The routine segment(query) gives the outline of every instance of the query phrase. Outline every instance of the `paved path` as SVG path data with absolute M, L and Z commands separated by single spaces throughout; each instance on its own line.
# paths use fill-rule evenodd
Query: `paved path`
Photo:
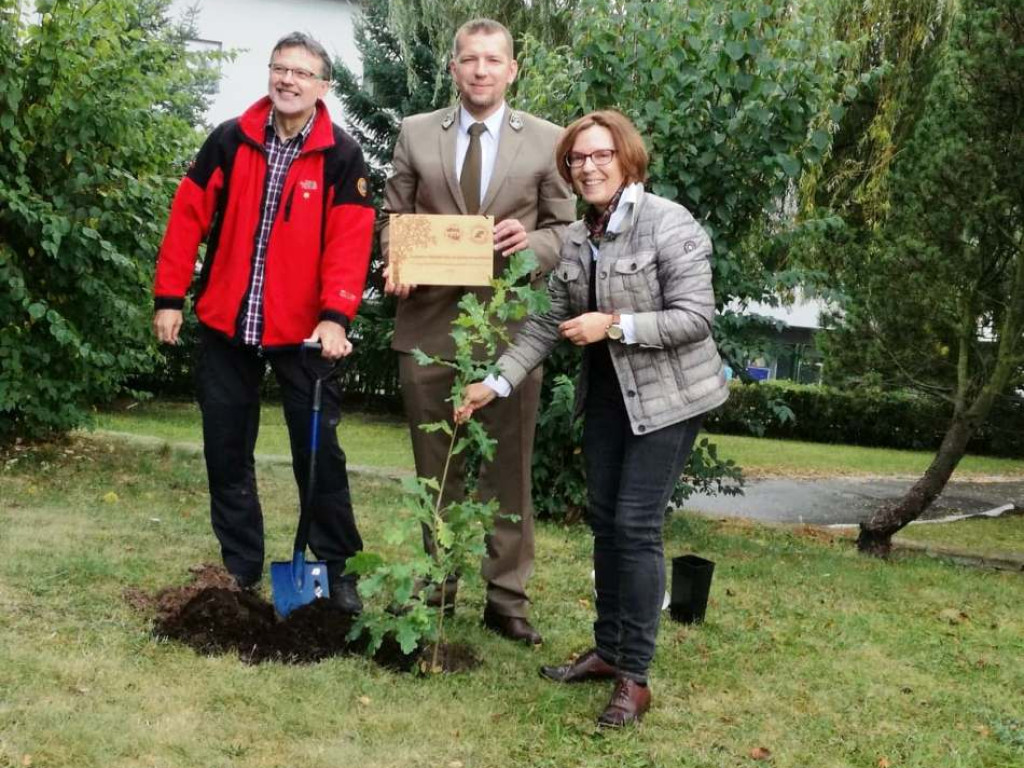
M 686 504 L 686 509 L 715 516 L 743 517 L 768 522 L 823 524 L 854 524 L 864 519 L 883 501 L 898 498 L 917 478 L 864 478 L 785 479 L 749 479 L 743 497 L 694 495 Z M 934 519 L 963 514 L 976 514 L 1010 504 L 1024 509 L 1024 478 L 983 482 L 955 481 L 950 483 L 945 492 L 921 519 Z M 413 474 L 410 469 L 371 467 L 350 464 L 348 468 L 351 473 L 398 479 Z M 97 429 L 97 434 L 155 447 L 169 444 L 163 439 Z M 197 443 L 169 443 L 173 450 L 202 455 L 202 446 Z M 259 454 L 257 461 L 290 465 L 290 457 Z
M 813 479 L 802 480 L 774 478 L 749 480 L 742 497 L 694 495 L 685 506 L 691 510 L 712 515 L 743 517 L 764 521 L 819 524 L 849 524 L 861 522 L 884 501 L 897 499 L 912 485 L 915 479 L 845 478 Z M 994 480 L 990 482 L 952 481 L 922 519 L 934 519 L 953 515 L 976 514 L 1009 504 L 1024 509 L 1024 478 L 1009 480 Z

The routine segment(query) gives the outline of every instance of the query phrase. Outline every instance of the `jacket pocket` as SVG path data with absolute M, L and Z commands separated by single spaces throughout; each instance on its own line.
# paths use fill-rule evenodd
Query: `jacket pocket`
M 653 250 L 635 252 L 618 258 L 613 265 L 615 280 L 612 287 L 613 299 L 617 308 L 625 310 L 630 309 L 637 311 L 653 311 L 661 308 L 661 289 L 658 281 L 657 252 Z
M 552 309 L 558 313 L 565 313 L 570 314 L 587 305 L 588 290 L 585 271 L 580 263 L 574 260 L 564 260 L 559 262 L 552 271 L 550 276 L 552 288 L 550 292 L 552 299 Z M 554 285 L 557 280 L 560 286 Z
M 614 268 L 617 273 L 621 275 L 631 275 L 642 274 L 651 269 L 656 270 L 656 251 L 653 250 L 649 251 L 641 251 L 618 258 L 615 263 Z
M 581 264 L 574 262 L 562 262 L 557 265 L 554 271 L 563 282 L 567 283 L 571 283 L 578 280 L 581 276 L 583 270 Z

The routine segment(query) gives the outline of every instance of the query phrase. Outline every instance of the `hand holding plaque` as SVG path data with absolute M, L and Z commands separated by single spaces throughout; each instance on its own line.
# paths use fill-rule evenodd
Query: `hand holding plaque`
M 391 214 L 389 220 L 390 237 L 389 256 L 393 281 L 398 284 L 468 286 L 488 286 L 493 277 L 493 216 L 406 214 Z

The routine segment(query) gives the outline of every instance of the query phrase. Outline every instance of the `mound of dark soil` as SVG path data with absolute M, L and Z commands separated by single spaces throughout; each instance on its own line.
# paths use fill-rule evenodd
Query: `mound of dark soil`
M 237 654 L 243 662 L 253 664 L 271 661 L 294 664 L 309 664 L 337 655 L 364 653 L 368 645 L 364 637 L 350 642 L 347 637 L 352 628 L 353 618 L 334 607 L 328 600 L 318 600 L 294 610 L 285 620 L 279 620 L 272 605 L 255 593 L 239 589 L 230 575 L 223 568 L 207 564 L 190 569 L 194 580 L 183 586 L 163 589 L 153 595 L 137 590 L 126 590 L 125 599 L 140 611 L 154 614 L 153 636 L 178 641 L 205 655 Z M 407 656 L 392 638 L 387 638 L 373 658 L 381 665 L 394 670 L 428 672 L 436 671 L 453 672 L 474 668 L 480 662 L 470 647 L 454 644 L 441 645 L 435 670 L 433 666 L 433 647 Z
M 362 651 L 346 639 L 352 625 L 352 617 L 338 610 L 326 600 L 319 600 L 295 610 L 284 621 L 278 621 L 273 606 L 254 594 L 241 590 L 210 587 L 197 592 L 178 611 L 157 620 L 154 625 L 154 635 L 177 640 L 203 654 L 216 655 L 234 651 L 244 662 L 256 664 L 266 661 L 278 661 L 288 663 L 312 663 L 328 657 Z

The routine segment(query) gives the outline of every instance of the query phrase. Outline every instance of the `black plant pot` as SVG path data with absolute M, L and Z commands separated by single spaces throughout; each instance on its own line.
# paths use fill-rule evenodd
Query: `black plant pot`
M 675 621 L 683 623 L 700 623 L 704 621 L 715 563 L 694 555 L 684 555 L 672 558 L 672 578 L 670 614 Z

